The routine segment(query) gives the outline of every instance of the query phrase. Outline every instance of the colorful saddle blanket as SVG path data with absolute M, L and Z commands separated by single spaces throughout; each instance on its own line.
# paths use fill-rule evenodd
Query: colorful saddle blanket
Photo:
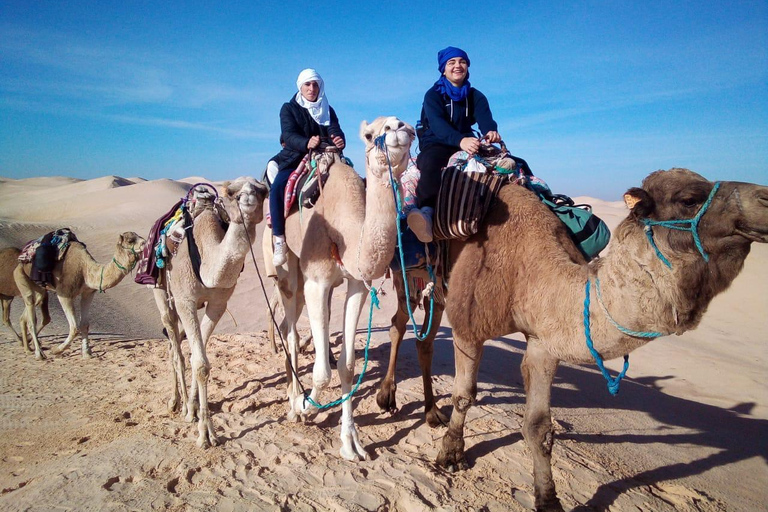
M 68 228 L 60 228 L 36 239 L 30 241 L 23 247 L 17 261 L 24 263 L 29 263 L 33 261 L 38 248 L 45 244 L 56 248 L 55 257 L 56 262 L 64 257 L 71 241 L 79 241 L 74 233 Z
M 31 280 L 44 287 L 48 285 L 54 286 L 53 270 L 57 262 L 63 259 L 71 242 L 78 241 L 74 233 L 68 228 L 60 228 L 27 243 L 23 248 L 18 258 L 19 263 L 32 263 L 29 276 Z

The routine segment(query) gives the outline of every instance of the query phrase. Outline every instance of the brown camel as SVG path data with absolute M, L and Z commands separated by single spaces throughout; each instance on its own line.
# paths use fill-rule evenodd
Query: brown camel
M 13 277 L 14 271 L 18 263 L 18 258 L 21 252 L 18 248 L 7 248 L 0 251 L 0 301 L 2 305 L 3 322 L 14 334 L 19 343 L 31 352 L 28 344 L 25 344 L 18 332 L 14 328 L 10 319 L 10 308 L 14 298 L 22 295 Z M 42 322 L 36 333 L 38 336 L 42 330 L 51 320 L 48 307 L 48 294 L 44 293 L 41 303 Z
M 77 241 L 71 242 L 63 259 L 58 261 L 53 271 L 54 283 L 53 291 L 55 291 L 69 324 L 68 339 L 51 351 L 56 355 L 67 349 L 79 331 L 82 338 L 82 358 L 91 358 L 91 351 L 88 338 L 90 325 L 90 307 L 97 291 L 104 291 L 117 285 L 134 267 L 145 242 L 143 238 L 132 232 L 126 232 L 119 235 L 114 255 L 109 263 L 103 265 L 96 262 L 87 250 L 85 244 Z M 27 345 L 26 333 L 30 332 L 35 348 L 35 358 L 45 359 L 36 333 L 32 326 L 36 325 L 35 307 L 40 305 L 48 292 L 29 278 L 31 263 L 16 266 L 13 277 L 27 307 L 20 321 L 20 327 L 23 345 Z M 80 306 L 80 320 L 77 319 L 74 302 L 77 297 L 81 297 Z
M 173 396 L 168 403 L 169 412 L 179 411 L 191 422 L 198 418 L 198 446 L 205 447 L 218 444 L 209 410 L 207 388 L 210 366 L 206 353 L 207 341 L 225 311 L 255 237 L 256 226 L 263 219 L 263 201 L 267 194 L 267 188 L 253 178 L 241 177 L 232 182 L 224 182 L 220 197 L 230 221 L 228 228 L 223 227 L 213 201 L 198 200 L 196 215 L 192 231 L 200 258 L 199 279 L 195 272 L 186 239 L 178 247 L 178 251 L 168 259 L 153 293 L 170 342 L 170 355 L 174 386 Z M 185 364 L 180 345 L 182 334 L 179 328 L 179 322 L 190 344 L 192 378 L 188 395 L 185 380 Z M 202 322 L 198 317 L 197 311 L 205 306 Z
M 360 313 L 366 298 L 366 285 L 384 274 L 393 256 L 397 237 L 396 210 L 390 178 L 390 165 L 395 180 L 405 171 L 415 133 L 412 127 L 394 117 L 380 117 L 370 124 L 362 122 L 360 134 L 366 145 L 366 165 L 367 187 L 354 169 L 336 158 L 329 170 L 329 176 L 316 205 L 311 209 L 293 213 L 286 220 L 286 237 L 289 249 L 288 262 L 277 270 L 290 354 L 289 363 L 294 369 L 298 367 L 298 339 L 296 323 L 305 301 L 315 346 L 315 357 L 312 389 L 307 400 L 301 392 L 296 374 L 289 370 L 289 419 L 305 418 L 318 412 L 316 404 L 321 392 L 330 383 L 328 299 L 332 289 L 347 280 L 343 345 L 337 366 L 340 378 L 342 396 L 351 392 L 354 372 L 355 337 Z M 351 400 L 345 400 L 342 405 L 340 456 L 348 460 L 366 459 L 368 455 L 360 441 L 355 426 Z
M 535 507 L 540 510 L 562 510 L 552 478 L 551 457 L 554 435 L 550 409 L 551 384 L 560 361 L 579 364 L 595 362 L 586 344 L 585 315 L 588 319 L 595 351 L 605 360 L 622 356 L 650 341 L 637 333 L 680 334 L 696 327 L 713 297 L 727 288 L 742 268 L 752 242 L 768 243 L 768 187 L 736 182 L 713 183 L 686 169 L 655 172 L 644 180 L 642 188 L 631 188 L 624 197 L 631 211 L 615 231 L 608 255 L 587 265 L 554 215 L 530 192 L 520 186 L 505 186 L 480 231 L 463 243 L 452 244 L 452 268 L 446 311 L 453 328 L 456 370 L 452 402 L 454 409 L 436 462 L 448 468 L 465 467 L 463 432 L 465 417 L 476 396 L 478 370 L 485 340 L 520 331 L 528 341 L 522 365 L 526 402 L 522 432 L 533 458 Z M 687 232 L 651 222 L 692 219 L 694 230 Z

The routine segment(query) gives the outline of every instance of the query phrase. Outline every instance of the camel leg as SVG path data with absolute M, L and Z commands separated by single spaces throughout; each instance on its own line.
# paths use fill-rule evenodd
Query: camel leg
M 90 359 L 92 355 L 91 349 L 89 343 L 90 315 L 90 308 L 96 293 L 95 291 L 87 290 L 81 295 L 80 310 L 80 320 L 78 326 L 78 332 L 80 333 L 82 340 L 81 347 L 82 359 Z
M 420 334 L 423 339 L 416 342 L 419 363 L 422 373 L 424 396 L 425 417 L 428 425 L 433 428 L 442 425 L 447 425 L 449 420 L 446 415 L 441 412 L 436 403 L 432 385 L 432 374 L 431 370 L 434 351 L 434 340 L 440 327 L 444 307 L 435 301 L 433 308 L 431 329 L 429 325 L 430 318 L 429 309 L 429 298 L 425 300 L 425 309 L 426 313 Z M 424 335 L 428 328 L 430 329 L 425 338 Z
M 347 287 L 347 296 L 345 304 L 343 345 L 337 366 L 341 384 L 342 396 L 348 395 L 352 389 L 354 376 L 355 362 L 355 339 L 361 311 L 364 304 L 367 290 L 362 282 L 349 279 Z M 352 398 L 343 402 L 342 407 L 341 439 L 342 443 L 340 454 L 342 458 L 353 461 L 360 460 L 367 460 L 369 456 L 359 439 L 354 420 Z M 316 366 L 321 357 L 318 353 Z M 326 357 L 325 364 L 329 364 Z
M 42 322 L 40 326 L 37 330 L 37 335 L 39 335 L 43 328 L 51 322 L 51 318 L 49 310 L 49 294 L 45 291 L 41 302 Z
M 536 510 L 551 511 L 563 511 L 562 507 L 557 497 L 551 469 L 551 453 L 554 441 L 554 430 L 552 426 L 550 407 L 551 397 L 551 387 L 559 362 L 548 353 L 544 348 L 537 346 L 535 341 L 530 340 L 521 366 L 526 392 L 526 404 L 522 432 L 527 445 L 532 455 L 534 466 L 534 493 Z
M 185 372 L 185 364 L 181 348 L 181 336 L 179 330 L 179 318 L 174 309 L 169 306 L 167 292 L 161 288 L 153 288 L 153 295 L 161 315 L 161 320 L 169 341 L 169 357 L 174 386 L 172 398 L 168 401 L 167 406 L 169 413 L 180 412 L 182 416 L 187 416 L 187 405 L 188 397 L 186 389 Z
M 298 367 L 299 337 L 296 327 L 299 317 L 304 306 L 304 294 L 302 288 L 302 281 L 298 264 L 298 259 L 293 255 L 289 253 L 287 262 L 288 270 L 281 266 L 277 271 L 278 275 L 278 288 L 280 292 L 280 302 L 284 315 L 279 327 L 284 339 L 287 343 L 288 353 L 285 360 L 288 406 L 288 421 L 297 421 L 301 420 L 300 411 L 295 409 L 294 404 L 298 401 L 303 403 L 303 395 L 301 395 L 301 386 L 296 373 Z
M 26 350 L 32 352 L 28 342 L 27 334 L 31 335 L 34 347 L 35 358 L 39 360 L 47 359 L 42 350 L 35 328 L 36 322 L 36 305 L 35 301 L 36 297 L 33 297 L 32 301 L 26 304 L 25 305 L 25 310 L 20 320 L 20 327 L 23 338 L 23 344 Z
M 276 344 L 275 333 L 275 321 L 277 317 L 277 309 L 279 302 L 279 290 L 275 289 L 269 301 L 269 308 L 271 312 L 271 316 L 269 317 L 268 338 L 274 353 L 276 354 L 279 352 L 278 348 Z
M 210 415 L 207 397 L 207 383 L 210 373 L 210 364 L 207 358 L 204 341 L 202 337 L 200 324 L 197 317 L 196 304 L 192 301 L 181 301 L 176 296 L 176 307 L 180 318 L 183 324 L 191 349 L 192 389 L 198 392 L 194 394 L 199 396 L 198 428 L 199 436 L 196 444 L 202 448 L 218 445 Z M 187 418 L 193 409 L 192 402 L 198 398 L 190 393 Z
M 27 333 L 32 337 L 36 359 L 40 360 L 47 359 L 42 350 L 35 327 L 36 325 L 36 308 L 42 301 L 42 296 L 31 289 L 30 290 L 21 292 L 25 303 L 25 311 L 20 321 L 20 325 L 21 333 L 24 338 L 23 343 L 28 352 L 30 350 L 27 337 Z
M 2 296 L 0 300 L 2 304 L 3 324 L 7 326 L 14 334 L 18 342 L 23 345 L 23 341 L 21 337 L 17 331 L 13 328 L 10 318 L 10 307 L 14 297 L 10 297 Z
M 74 299 L 70 297 L 64 297 L 58 294 L 58 299 L 66 316 L 69 326 L 69 332 L 65 341 L 53 349 L 52 348 L 52 353 L 58 355 L 68 348 L 74 339 L 77 333 L 77 322 L 74 303 Z
M 454 345 L 456 373 L 452 400 L 454 407 L 446 433 L 443 438 L 441 449 L 437 457 L 437 464 L 452 470 L 456 468 L 464 470 L 467 466 L 464 451 L 464 427 L 467 412 L 475 400 L 477 391 L 477 376 L 483 349 L 483 341 L 470 341 L 454 335 Z
M 304 286 L 306 305 L 311 329 L 315 345 L 315 359 L 313 369 L 313 388 L 309 396 L 317 402 L 319 395 L 328 385 L 331 379 L 331 370 L 328 355 L 330 348 L 328 317 L 327 309 L 328 305 L 327 297 L 330 292 L 330 283 L 307 279 Z M 315 414 L 319 411 L 308 402 L 304 402 L 304 397 L 298 396 L 294 399 L 293 406 L 294 412 L 305 418 Z
M 398 307 L 392 318 L 389 332 L 390 344 L 390 356 L 386 374 L 381 383 L 376 397 L 377 403 L 382 410 L 392 413 L 397 412 L 396 396 L 397 384 L 395 379 L 397 362 L 400 346 L 408 326 L 409 318 L 403 282 L 401 274 L 396 274 L 393 278 L 394 286 L 396 291 Z

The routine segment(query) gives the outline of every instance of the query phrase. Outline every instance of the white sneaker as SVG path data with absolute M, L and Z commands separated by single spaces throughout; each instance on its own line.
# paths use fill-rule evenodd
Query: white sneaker
M 432 226 L 434 210 L 430 207 L 424 207 L 420 209 L 414 209 L 409 212 L 407 216 L 407 224 L 411 230 L 422 243 L 429 243 L 433 241 L 433 235 Z
M 284 236 L 274 236 L 273 239 L 273 264 L 275 267 L 280 266 L 286 263 L 287 259 L 287 247 Z

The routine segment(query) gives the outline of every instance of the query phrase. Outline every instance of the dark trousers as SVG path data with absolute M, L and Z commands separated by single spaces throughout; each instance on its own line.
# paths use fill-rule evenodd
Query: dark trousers
M 270 214 L 272 226 L 273 236 L 285 236 L 285 231 L 284 197 L 286 185 L 292 171 L 289 169 L 281 170 L 277 173 L 270 189 L 269 196 Z
M 422 150 L 417 157 L 417 166 L 421 174 L 416 191 L 417 203 L 420 208 L 426 206 L 434 208 L 436 203 L 439 190 L 442 178 L 442 170 L 447 164 L 450 158 L 455 152 L 460 151 L 459 147 L 448 146 L 444 145 L 432 145 Z

